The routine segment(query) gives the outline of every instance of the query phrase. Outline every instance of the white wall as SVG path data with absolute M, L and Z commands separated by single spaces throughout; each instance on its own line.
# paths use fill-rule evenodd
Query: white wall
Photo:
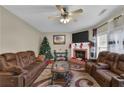
M 48 32 L 46 33 L 42 33 L 42 37 L 45 37 L 45 35 L 48 39 L 49 43 L 51 47 L 52 52 L 53 54 L 53 50 L 59 51 L 63 51 L 62 52 L 66 50 L 67 48 L 70 56 L 70 52 L 69 45 L 72 41 L 72 34 L 71 33 L 67 33 L 53 32 Z M 61 45 L 55 45 L 53 42 L 53 35 L 65 35 L 66 39 L 66 40 L 65 44 Z M 43 38 L 42 39 L 43 41 Z
M 22 51 L 31 50 L 35 51 L 36 54 L 38 54 L 39 50 L 40 39 L 41 37 L 41 32 L 38 31 L 34 28 L 28 24 L 26 23 L 22 20 L 11 13 L 2 7 L 0 5 L 0 53 L 11 52 L 15 52 Z

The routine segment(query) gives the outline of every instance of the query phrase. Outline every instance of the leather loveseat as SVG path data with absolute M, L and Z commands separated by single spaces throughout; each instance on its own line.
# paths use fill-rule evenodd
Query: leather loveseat
M 124 86 L 124 54 L 118 55 L 120 54 L 114 53 L 110 53 L 106 55 L 108 56 L 107 57 L 104 61 L 104 62 L 103 66 L 101 63 L 101 65 L 99 64 L 93 65 L 93 69 L 92 69 L 94 73 L 93 76 L 100 85 L 103 86 L 107 87 L 112 86 L 117 86 L 115 87 L 120 86 Z M 120 83 L 119 81 L 120 79 Z M 120 84 L 122 85 L 119 85 Z
M 5 53 L 0 55 L 0 86 L 5 87 L 15 87 L 30 86 L 36 78 L 37 78 L 47 65 L 45 61 L 43 62 L 36 62 L 36 58 L 34 52 L 32 51 L 22 51 L 24 52 L 12 53 Z

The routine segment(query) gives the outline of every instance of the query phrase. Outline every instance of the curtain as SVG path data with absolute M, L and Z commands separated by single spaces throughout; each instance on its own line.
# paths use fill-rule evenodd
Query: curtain
M 114 19 L 113 21 L 109 22 L 109 23 L 108 26 L 109 24 L 108 33 L 108 50 L 112 52 L 120 53 L 124 53 L 124 15 L 123 15 L 119 16 L 119 17 Z
M 102 26 L 98 28 L 97 33 L 97 57 L 99 53 L 99 52 L 103 51 L 107 51 L 108 49 L 107 40 L 108 42 L 108 35 L 107 37 L 108 33 L 108 24 L 107 23 Z

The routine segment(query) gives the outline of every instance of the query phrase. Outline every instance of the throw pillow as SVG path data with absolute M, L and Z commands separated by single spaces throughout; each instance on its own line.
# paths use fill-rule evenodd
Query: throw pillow
M 36 61 L 40 61 L 41 62 L 45 61 L 45 56 L 43 55 L 38 55 L 38 58 L 37 56 Z

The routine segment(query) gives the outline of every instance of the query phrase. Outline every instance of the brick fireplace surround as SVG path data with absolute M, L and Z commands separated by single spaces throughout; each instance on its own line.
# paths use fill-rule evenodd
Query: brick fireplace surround
M 77 70 L 77 66 L 79 68 L 84 68 L 85 65 L 84 65 L 87 61 L 88 58 L 89 60 L 89 43 L 85 43 L 81 44 L 84 46 L 80 47 L 81 43 L 73 43 L 71 46 L 71 58 L 69 59 L 69 63 L 70 61 L 72 65 L 73 63 L 74 67 L 76 67 Z M 83 54 L 85 55 L 81 54 L 82 55 L 81 57 L 79 53 L 78 56 L 76 55 L 76 51 L 79 51 L 77 52 L 82 53 L 80 52 L 85 53 Z M 78 58 L 75 57 L 77 56 Z
M 73 52 L 73 57 L 78 58 L 87 59 L 87 49 L 74 49 Z M 78 55 L 77 57 L 76 51 L 78 54 L 78 52 L 82 53 L 80 57 Z M 83 55 L 83 53 L 84 53 L 84 54 Z
M 89 50 L 90 50 L 89 46 L 89 42 L 85 42 L 87 43 L 83 43 L 83 45 L 81 49 L 80 46 L 81 43 L 73 43 L 71 46 L 71 57 L 76 57 L 76 51 L 82 51 L 83 52 L 84 50 L 85 54 L 85 59 L 89 59 L 89 53 L 90 55 Z

